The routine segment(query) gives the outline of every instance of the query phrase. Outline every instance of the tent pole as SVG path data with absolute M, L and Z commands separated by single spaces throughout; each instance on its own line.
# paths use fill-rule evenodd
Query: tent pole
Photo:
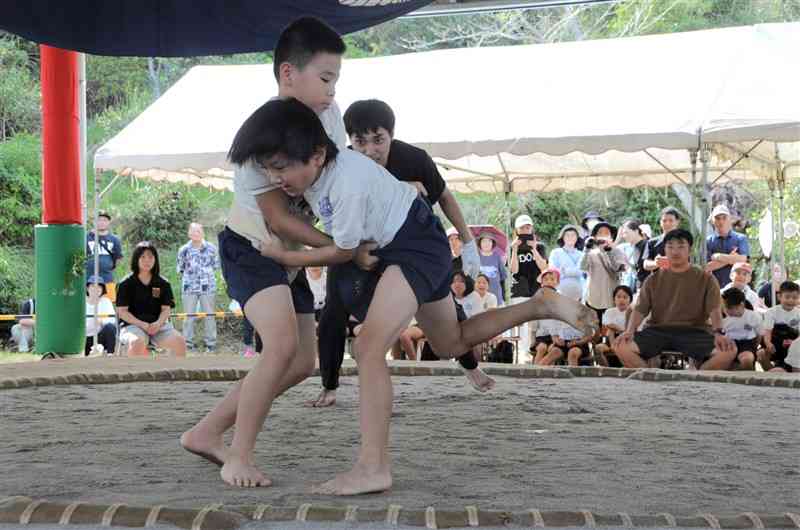
M 770 252 L 769 269 L 767 278 L 770 283 L 771 287 L 773 305 L 776 305 L 776 298 L 778 286 L 774 276 L 774 273 L 776 261 L 775 257 L 776 243 L 776 223 L 775 190 L 775 182 L 771 177 L 768 181 L 768 185 L 770 193 L 771 232 L 771 237 L 772 247 Z
M 707 261 L 707 253 L 706 240 L 708 224 L 709 206 L 708 174 L 710 157 L 710 153 L 707 144 L 703 144 L 700 155 L 702 167 L 701 182 L 701 192 L 700 203 L 702 215 L 701 224 L 700 263 L 703 267 Z
M 697 226 L 695 199 L 697 178 L 697 167 L 698 149 L 691 149 L 689 150 L 691 166 L 691 177 L 690 200 L 690 209 L 689 216 L 691 223 L 691 232 L 696 234 Z

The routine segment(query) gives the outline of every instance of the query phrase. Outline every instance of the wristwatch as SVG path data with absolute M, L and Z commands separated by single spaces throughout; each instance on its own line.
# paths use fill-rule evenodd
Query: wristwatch
M 713 330 L 714 334 L 717 334 L 725 336 L 726 334 L 725 330 L 721 328 L 720 328 Z

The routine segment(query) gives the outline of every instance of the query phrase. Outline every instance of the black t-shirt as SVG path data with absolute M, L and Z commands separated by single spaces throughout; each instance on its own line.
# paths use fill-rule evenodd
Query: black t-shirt
M 512 276 L 513 282 L 511 288 L 511 297 L 532 297 L 541 286 L 537 280 L 541 270 L 534 259 L 532 248 L 526 240 L 517 248 L 517 256 L 519 264 L 518 272 Z M 536 244 L 539 255 L 543 257 L 547 255 L 545 246 L 540 241 Z
M 149 323 L 157 321 L 161 312 L 162 306 L 176 307 L 170 283 L 161 276 L 153 276 L 149 285 L 143 284 L 136 275 L 131 274 L 120 283 L 117 289 L 116 306 L 121 307 L 127 307 L 129 312 L 139 320 Z
M 419 148 L 398 140 L 392 140 L 389 156 L 387 162 L 386 169 L 399 180 L 405 182 L 421 182 L 427 193 L 427 199 L 431 205 L 437 204 L 447 185 L 439 172 L 434 162 L 427 152 Z
M 666 234 L 663 234 L 657 238 L 647 240 L 645 251 L 640 258 L 642 265 L 637 272 L 637 276 L 640 286 L 642 285 L 644 281 L 652 272 L 645 270 L 643 264 L 645 260 L 655 260 L 657 255 L 666 256 L 664 238 Z

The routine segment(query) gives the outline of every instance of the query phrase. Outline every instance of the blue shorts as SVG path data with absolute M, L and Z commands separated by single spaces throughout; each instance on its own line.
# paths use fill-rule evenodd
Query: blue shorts
M 314 314 L 313 294 L 308 284 L 304 269 L 299 271 L 293 282 L 289 284 L 287 272 L 284 267 L 272 259 L 261 255 L 259 251 L 252 246 L 250 240 L 225 227 L 218 237 L 222 271 L 226 283 L 229 296 L 238 302 L 243 309 L 249 299 L 259 291 L 277 285 L 286 285 L 290 287 L 295 313 L 300 314 Z
M 425 201 L 417 198 L 411 205 L 405 222 L 389 244 L 373 252 L 381 260 L 376 271 L 364 272 L 351 262 L 336 266 L 336 285 L 343 304 L 351 314 L 363 322 L 381 276 L 389 265 L 398 265 L 420 305 L 435 302 L 450 295 L 450 285 L 452 281 L 453 258 L 442 224 Z

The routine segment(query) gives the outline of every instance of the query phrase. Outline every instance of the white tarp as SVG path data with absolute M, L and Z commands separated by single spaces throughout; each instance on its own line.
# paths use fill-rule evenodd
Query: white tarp
M 343 112 L 353 100 L 381 98 L 392 106 L 397 116 L 396 137 L 424 148 L 438 161 L 450 186 L 461 191 L 548 191 L 589 188 L 663 186 L 676 181 L 659 161 L 689 181 L 689 151 L 702 142 L 726 142 L 711 161 L 711 180 L 726 166 L 726 161 L 750 140 L 800 141 L 799 58 L 797 42 L 800 23 L 763 25 L 641 37 L 542 45 L 460 49 L 344 61 L 336 98 Z M 128 170 L 147 178 L 197 181 L 220 188 L 230 186 L 230 168 L 225 159 L 233 136 L 245 117 L 278 92 L 271 65 L 248 66 L 202 66 L 193 68 L 149 108 L 95 154 L 96 169 Z M 763 175 L 760 167 L 746 167 L 726 174 L 734 179 Z M 791 142 L 784 151 L 792 153 Z

